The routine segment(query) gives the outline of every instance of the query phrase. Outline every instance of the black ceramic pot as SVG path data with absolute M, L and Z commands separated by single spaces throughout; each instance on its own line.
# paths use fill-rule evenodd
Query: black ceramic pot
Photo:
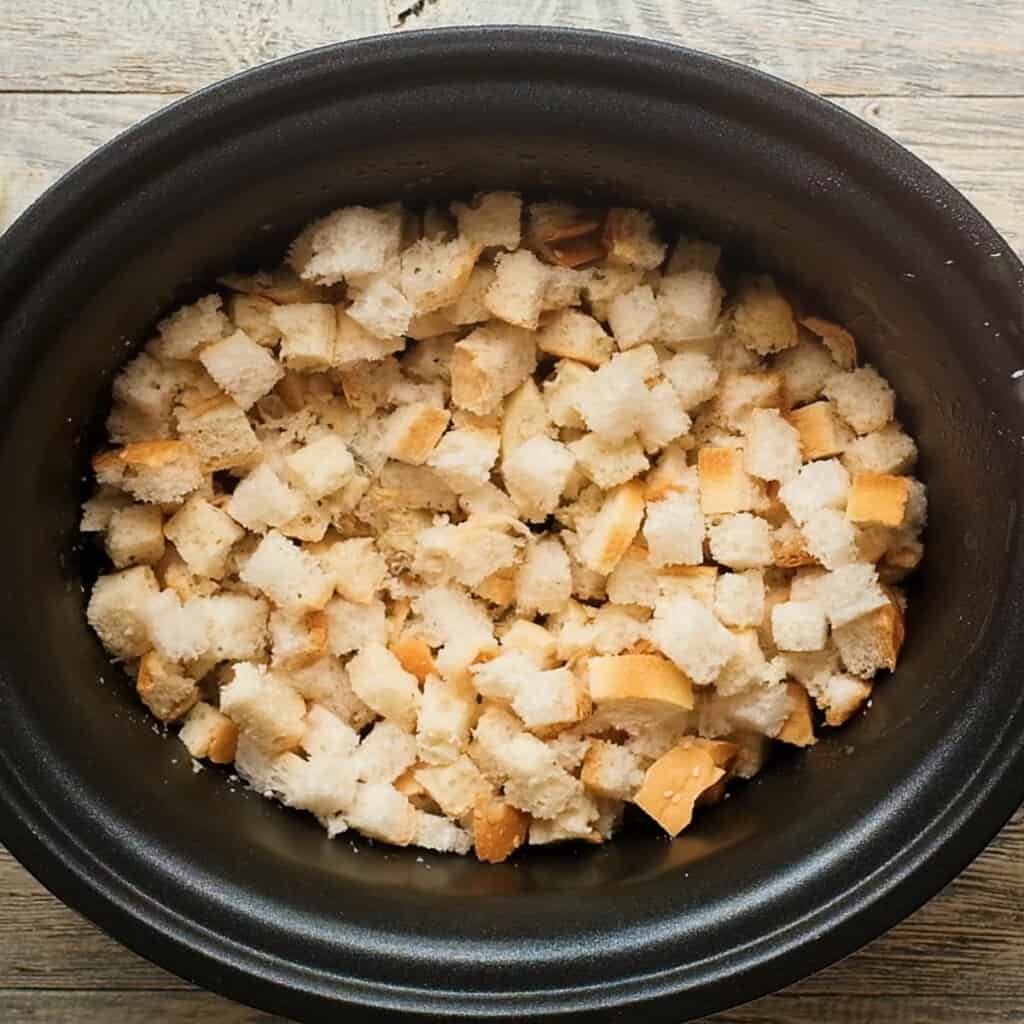
M 52 891 L 138 952 L 189 979 L 245 1002 L 305 1020 L 380 1018 L 395 1010 L 422 1017 L 619 1018 L 643 1004 L 644 1019 L 681 1021 L 775 990 L 855 949 L 928 899 L 978 853 L 1024 797 L 1024 568 L 1019 527 L 1024 413 L 1022 267 L 1006 244 L 959 194 L 891 140 L 827 103 L 764 75 L 694 52 L 615 36 L 536 29 L 475 29 L 406 34 L 326 48 L 253 70 L 174 105 L 107 145 L 60 181 L 0 241 L 0 556 L 0 838 Z M 215 770 L 195 775 L 176 740 L 161 740 L 85 625 L 83 584 L 90 570 L 76 548 L 76 513 L 111 376 L 162 313 L 319 213 L 343 203 L 450 196 L 493 186 L 627 201 L 726 241 L 749 260 L 782 273 L 849 327 L 900 395 L 900 415 L 918 440 L 931 503 L 927 561 L 911 596 L 908 643 L 898 673 L 878 686 L 872 710 L 806 753 L 786 757 L 674 843 L 637 829 L 602 848 L 533 850 L 502 866 L 327 838 L 314 822 L 228 786 Z

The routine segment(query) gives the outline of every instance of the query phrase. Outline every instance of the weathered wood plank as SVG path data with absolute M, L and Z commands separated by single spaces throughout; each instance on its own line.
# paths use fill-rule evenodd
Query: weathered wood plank
M 955 4 L 916 0 L 887 5 L 824 0 L 794 4 L 789 0 L 751 0 L 747 3 L 695 0 L 684 4 L 652 0 L 468 0 L 368 0 L 340 4 L 334 0 L 242 0 L 213 4 L 198 0 L 121 4 L 113 20 L 109 0 L 36 0 L 31 4 L 8 4 L 0 47 L 0 90 L 187 91 L 254 64 L 328 42 L 387 30 L 400 22 L 403 28 L 514 22 L 607 29 L 676 42 L 726 56 L 782 76 L 817 91 L 842 95 L 890 93 L 1024 95 L 1024 41 L 1018 4 L 965 0 Z
M 1019 251 L 1024 251 L 1024 129 L 1024 101 L 1001 98 L 926 98 L 846 99 L 841 105 L 888 132 L 949 178 L 968 195 Z M 0 151 L 0 183 L 6 184 L 7 202 L 0 212 L 1 229 L 60 174 L 109 138 L 177 97 L 169 95 L 9 95 L 0 95 L 0 123 L 5 124 L 4 143 Z

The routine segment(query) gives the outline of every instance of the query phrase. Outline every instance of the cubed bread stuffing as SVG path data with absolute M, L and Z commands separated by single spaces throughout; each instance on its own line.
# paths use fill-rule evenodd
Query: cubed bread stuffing
M 494 190 L 422 211 L 395 205 L 342 207 L 308 225 L 277 270 L 221 278 L 219 289 L 167 315 L 114 381 L 108 447 L 93 456 L 96 491 L 83 504 L 80 528 L 108 559 L 89 596 L 86 617 L 111 659 L 123 663 L 139 700 L 177 735 L 192 758 L 232 769 L 261 794 L 316 816 L 327 832 L 499 863 L 529 845 L 611 839 L 631 802 L 674 837 L 765 764 L 774 741 L 805 749 L 867 706 L 878 673 L 895 671 L 906 634 L 903 578 L 921 562 L 927 509 L 925 486 L 912 476 L 918 446 L 898 422 L 895 393 L 871 364 L 858 365 L 858 341 L 840 324 L 806 311 L 770 274 L 744 275 L 712 242 L 671 233 L 646 210 L 586 208 Z

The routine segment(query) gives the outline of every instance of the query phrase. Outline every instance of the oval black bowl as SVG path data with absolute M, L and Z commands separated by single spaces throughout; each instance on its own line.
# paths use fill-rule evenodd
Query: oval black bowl
M 1019 531 L 1024 413 L 1022 268 L 1008 246 L 956 191 L 892 141 L 831 105 L 783 83 L 709 56 L 634 39 L 572 31 L 492 28 L 398 35 L 320 49 L 246 73 L 172 106 L 106 145 L 53 187 L 0 241 L 0 555 L 0 839 L 53 891 L 138 952 L 189 979 L 245 1002 L 305 1020 L 330 1020 L 344 1006 L 371 1020 L 396 1011 L 428 1017 L 550 1018 L 575 1013 L 618 1019 L 628 1005 L 652 1020 L 692 1018 L 776 989 L 840 957 L 893 924 L 941 888 L 982 848 L 1024 797 L 1024 570 Z M 452 196 L 492 186 L 628 201 L 730 243 L 744 259 L 779 271 L 851 328 L 900 396 L 900 415 L 919 440 L 932 511 L 926 564 L 912 592 L 908 644 L 898 673 L 878 686 L 872 710 L 807 753 L 784 758 L 673 844 L 639 827 L 604 848 L 534 850 L 501 867 L 325 837 L 314 822 L 229 787 L 213 770 L 195 775 L 177 741 L 156 738 L 118 669 L 107 660 L 83 621 L 83 585 L 93 569 L 76 546 L 77 504 L 111 375 L 161 314 L 261 248 L 272 248 L 309 217 L 341 203 Z

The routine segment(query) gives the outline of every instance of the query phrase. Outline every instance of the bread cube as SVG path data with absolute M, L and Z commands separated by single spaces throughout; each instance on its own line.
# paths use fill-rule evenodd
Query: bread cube
M 646 451 L 651 453 L 659 451 L 688 432 L 691 426 L 691 420 L 687 413 L 683 410 L 674 390 L 667 381 L 662 381 L 650 387 L 640 418 L 639 435 Z
M 828 401 L 819 401 L 794 410 L 787 417 L 792 426 L 798 431 L 803 459 L 810 460 L 825 458 L 841 454 L 852 441 L 853 435 L 848 426 L 840 419 L 834 405 Z
M 326 434 L 287 456 L 284 461 L 290 480 L 311 499 L 317 500 L 339 491 L 355 474 L 355 463 L 347 445 L 336 434 Z
M 609 442 L 592 433 L 568 444 L 568 448 L 586 476 L 602 489 L 606 490 L 627 482 L 645 471 L 650 466 L 638 438 L 630 438 L 622 442 Z
M 815 510 L 804 522 L 801 531 L 804 538 L 807 552 L 829 570 L 860 560 L 859 538 L 856 529 L 844 514 L 831 507 Z
M 664 259 L 667 247 L 659 238 L 654 220 L 649 212 L 635 209 L 613 207 L 609 209 L 605 222 L 603 236 L 609 263 L 646 270 L 657 268 Z
M 842 462 L 850 473 L 905 474 L 912 469 L 917 457 L 916 443 L 895 423 L 891 423 L 880 430 L 857 437 L 844 446 Z
M 761 625 L 765 612 L 765 594 L 764 573 L 758 570 L 749 570 L 744 572 L 722 573 L 717 578 L 715 588 L 714 611 L 717 618 L 725 625 L 743 628 L 755 627 Z
M 447 410 L 437 408 L 424 402 L 406 405 L 394 411 L 387 420 L 381 449 L 388 457 L 414 465 L 422 465 L 431 453 L 447 427 L 451 416 Z
M 518 536 L 509 536 L 504 525 L 468 520 L 458 525 L 441 524 L 421 532 L 413 565 L 414 572 L 431 582 L 442 582 L 452 577 L 467 587 L 476 588 L 489 576 L 514 564 L 522 541 Z
M 179 388 L 166 367 L 144 351 L 124 366 L 114 379 L 112 390 L 115 403 L 119 403 L 126 408 L 141 415 L 145 421 L 157 424 L 169 422 L 172 407 Z
M 872 688 L 870 683 L 846 674 L 836 673 L 832 674 L 824 673 L 814 678 L 807 687 L 819 708 L 825 712 L 825 720 L 828 725 L 837 727 L 849 720 L 871 695 Z
M 530 817 L 507 802 L 487 794 L 479 794 L 474 801 L 472 824 L 475 852 L 478 860 L 487 863 L 500 863 L 507 859 L 526 841 L 530 826 Z
M 429 764 L 447 765 L 466 760 L 459 755 L 468 742 L 470 730 L 476 718 L 477 709 L 475 695 L 468 687 L 458 685 L 431 675 L 424 682 L 417 726 L 417 740 L 420 759 Z M 462 813 L 469 809 L 474 789 L 464 795 Z M 426 790 L 433 795 L 431 786 L 424 782 Z M 444 803 L 438 801 L 444 810 Z
M 335 308 L 330 303 L 297 303 L 290 305 L 276 307 L 270 314 L 271 323 L 281 334 L 280 357 L 286 368 L 302 372 L 315 371 L 329 368 L 334 360 L 334 347 L 337 328 Z
M 279 527 L 300 515 L 305 508 L 306 500 L 289 485 L 280 479 L 267 463 L 262 463 L 237 484 L 226 505 L 228 515 L 247 529 L 260 532 L 270 527 Z
M 657 578 L 659 596 L 667 598 L 683 595 L 693 598 L 709 609 L 713 609 L 715 596 L 716 584 L 719 573 L 717 566 L 675 566 L 667 567 L 659 572 Z
M 339 595 L 347 601 L 362 604 L 371 604 L 382 587 L 388 571 L 387 562 L 377 548 L 372 538 L 359 537 L 322 544 L 314 553 L 325 573 L 331 578 Z
M 234 400 L 227 396 L 216 396 L 212 398 L 177 407 L 175 414 L 179 436 L 189 443 L 198 455 L 206 472 L 250 465 L 258 459 L 260 451 L 259 442 L 244 412 Z
M 879 473 L 858 473 L 853 476 L 848 496 L 846 514 L 851 522 L 897 527 L 904 522 L 911 490 L 910 480 L 906 477 Z
M 465 325 L 481 323 L 489 319 L 491 314 L 485 303 L 485 296 L 495 280 L 496 272 L 492 264 L 482 262 L 475 265 L 464 288 L 452 305 L 444 312 L 454 325 Z
M 162 657 L 155 651 L 148 651 L 140 661 L 137 675 L 136 688 L 139 697 L 154 716 L 164 722 L 179 721 L 196 703 L 200 695 L 195 681 L 182 673 L 174 663 Z
M 691 681 L 678 667 L 659 655 L 649 654 L 619 654 L 601 657 L 590 657 L 586 663 L 590 695 L 599 712 L 604 713 L 612 710 L 622 714 L 633 710 L 640 711 L 652 717 L 670 715 L 680 710 L 687 711 L 694 707 L 694 699 Z
M 678 595 L 670 598 L 663 598 L 658 601 L 651 625 L 651 639 L 658 649 L 674 662 L 696 684 L 705 686 L 715 681 L 725 664 L 737 651 L 738 641 L 715 617 L 707 606 L 690 596 Z
M 720 390 L 714 405 L 716 419 L 722 425 L 733 431 L 743 431 L 753 410 L 760 408 L 782 408 L 788 405 L 788 398 L 786 394 L 782 375 L 776 371 L 766 372 L 724 372 L 720 380 Z
M 278 753 L 295 748 L 302 739 L 305 729 L 306 704 L 302 697 L 278 677 L 263 666 L 245 662 L 235 664 L 233 680 L 220 690 L 220 710 L 239 727 L 240 731 L 268 753 Z
M 463 236 L 448 241 L 439 239 L 421 239 L 407 248 L 401 255 L 401 291 L 412 304 L 416 313 L 420 315 L 434 312 L 455 302 L 467 283 L 482 247 Z
M 574 454 L 562 443 L 542 435 L 531 438 L 509 453 L 502 462 L 502 473 L 508 493 L 525 519 L 531 522 L 541 522 L 556 509 L 575 464 Z
M 751 411 L 745 425 L 744 467 L 749 474 L 765 480 L 785 481 L 796 475 L 801 466 L 801 437 L 796 428 L 782 418 L 778 410 L 757 408 Z
M 140 501 L 158 504 L 178 503 L 202 485 L 203 478 L 200 460 L 193 447 L 185 441 L 164 440 L 134 443 L 94 457 L 92 465 L 99 483 L 124 490 Z
M 695 804 L 699 796 L 717 783 L 725 774 L 704 747 L 674 747 L 648 768 L 633 801 L 662 827 L 670 836 L 675 837 L 691 823 Z
M 418 833 L 420 813 L 408 799 L 388 783 L 366 782 L 358 785 L 354 802 L 344 816 L 349 826 L 368 837 L 398 846 L 406 846 L 412 844 Z
M 546 319 L 537 336 L 537 346 L 540 351 L 561 359 L 568 359 L 596 369 L 609 360 L 613 351 L 613 342 L 597 320 L 575 309 L 563 309 Z
M 417 754 L 416 738 L 390 721 L 377 721 L 360 743 L 358 748 L 351 757 L 350 764 L 360 781 L 371 782 L 393 782 L 416 762 Z
M 844 373 L 836 373 L 828 379 L 823 389 L 824 395 L 834 402 L 840 414 L 857 434 L 865 434 L 883 429 L 893 418 L 895 402 L 894 393 L 886 381 L 870 365 Z
M 380 642 L 371 641 L 364 644 L 348 663 L 348 674 L 354 692 L 365 704 L 382 717 L 392 721 L 408 733 L 414 730 L 421 698 L 417 678 L 403 668 L 396 657 Z
M 656 571 L 652 565 L 646 548 L 634 544 L 624 554 L 607 580 L 607 596 L 609 601 L 616 604 L 638 605 L 653 608 L 660 593 Z M 651 505 L 648 505 L 648 524 L 650 521 Z
M 147 596 L 141 609 L 150 643 L 165 660 L 173 662 L 193 662 L 203 657 L 209 651 L 212 638 L 210 624 L 202 599 L 194 598 L 182 603 L 174 592 L 166 590 Z
M 678 565 L 699 565 L 703 560 L 703 546 L 705 534 L 705 522 L 698 495 L 688 492 L 673 492 L 660 500 L 647 504 L 643 535 L 648 547 L 650 561 L 653 566 Z
M 199 700 L 187 714 L 178 735 L 191 756 L 198 759 L 207 759 L 216 764 L 231 764 L 234 760 L 238 736 L 238 728 L 228 717 L 209 704 Z
M 742 451 L 727 447 L 703 447 L 697 452 L 697 467 L 701 509 L 705 515 L 712 516 L 742 512 L 753 508 L 756 495 L 755 488 L 744 466 L 744 455 Z
M 687 465 L 687 451 L 676 443 L 667 447 L 660 456 L 655 466 L 647 475 L 644 482 L 645 496 L 649 502 L 659 500 L 674 492 L 690 492 L 699 495 L 699 484 L 697 468 Z
M 776 738 L 780 741 L 794 746 L 807 747 L 816 743 L 810 699 L 808 693 L 800 684 L 792 682 L 785 684 L 790 703 L 790 712 Z
M 799 338 L 797 325 L 791 305 L 778 291 L 773 279 L 765 274 L 742 281 L 732 313 L 733 329 L 737 337 L 745 346 L 761 355 L 775 353 L 796 346 Z
M 269 352 L 246 335 L 244 331 L 238 330 L 227 337 L 204 348 L 198 358 L 210 375 L 224 391 L 228 393 L 242 409 L 249 409 L 257 400 L 270 392 L 285 373 Z
M 707 337 L 714 332 L 721 310 L 723 292 L 715 274 L 699 269 L 690 269 L 679 273 L 663 276 L 659 286 L 657 300 L 659 316 L 659 333 L 661 340 L 670 345 Z
M 828 634 L 828 626 L 824 609 L 815 602 L 791 600 L 777 604 L 772 608 L 771 615 L 772 636 L 776 647 L 782 651 L 805 652 L 822 650 L 825 646 Z
M 263 657 L 267 640 L 268 605 L 265 600 L 238 593 L 221 592 L 200 599 L 203 614 L 209 624 L 210 649 L 209 654 L 219 660 L 258 660 Z
M 573 400 L 576 408 L 583 418 L 588 428 L 606 442 L 623 442 L 640 430 L 648 408 L 649 394 L 645 381 L 646 371 L 657 371 L 657 360 L 650 348 L 646 347 L 626 354 L 617 355 L 589 377 L 585 387 L 577 387 L 573 392 Z M 634 353 L 638 353 L 640 358 L 634 358 Z
M 778 497 L 796 523 L 803 525 L 814 512 L 823 508 L 843 509 L 846 505 L 850 484 L 849 474 L 837 459 L 828 459 L 805 464 L 796 476 L 786 482 L 779 488 Z
M 532 331 L 537 328 L 547 282 L 550 271 L 531 251 L 522 249 L 511 253 L 499 254 L 495 260 L 496 276 L 484 296 L 484 303 L 494 317 L 506 322 Z
M 608 310 L 608 322 L 618 347 L 624 351 L 638 345 L 658 340 L 660 328 L 658 305 L 653 291 L 649 285 L 643 284 L 610 300 Z
M 557 640 L 548 629 L 527 619 L 516 619 L 503 634 L 501 641 L 502 650 L 517 651 L 529 655 L 539 668 L 552 668 L 556 663 Z
M 625 746 L 600 740 L 590 744 L 581 769 L 580 778 L 585 787 L 594 794 L 605 799 L 630 800 L 639 789 L 643 781 L 644 771 L 635 753 Z
M 829 353 L 832 359 L 844 370 L 851 370 L 856 366 L 857 356 L 856 344 L 854 338 L 846 329 L 839 325 L 818 317 L 808 316 L 801 318 L 800 323 L 809 330 L 820 337 L 822 343 Z
M 857 618 L 834 630 L 833 636 L 844 666 L 850 674 L 868 679 L 881 669 L 894 670 L 904 641 L 905 631 L 903 616 L 898 604 L 892 600 L 887 605 Z
M 478 328 L 456 344 L 451 367 L 452 383 L 452 404 L 482 415 L 494 411 L 502 399 L 513 391 L 531 375 L 536 367 L 536 347 L 532 333 L 509 327 L 497 325 Z
M 81 533 L 102 533 L 107 530 L 114 512 L 132 504 L 129 496 L 113 488 L 100 485 L 89 499 L 82 503 L 82 515 L 78 525 Z
M 478 796 L 488 796 L 491 792 L 491 787 L 472 760 L 463 755 L 448 763 L 418 768 L 415 772 L 415 779 L 440 808 L 444 814 L 453 819 L 461 819 L 471 813 Z
M 827 350 L 816 341 L 804 338 L 796 346 L 779 353 L 774 360 L 774 367 L 782 376 L 787 397 L 795 406 L 811 402 L 821 397 L 826 381 L 840 369 Z
M 889 598 L 879 585 L 875 566 L 863 563 L 855 563 L 839 567 L 826 575 L 815 586 L 816 599 L 823 604 L 833 629 L 843 626 L 857 618 L 884 607 L 889 603 Z
M 370 643 L 383 644 L 387 643 L 388 631 L 384 604 L 381 600 L 368 603 L 355 603 L 336 596 L 327 603 L 324 609 L 327 619 L 328 645 L 332 653 L 340 656 L 356 651 Z
M 288 611 L 276 609 L 269 616 L 269 632 L 271 640 L 272 662 L 273 668 L 285 671 L 314 664 L 327 653 L 328 641 L 328 632 L 326 616 L 322 611 Z
M 498 457 L 499 437 L 497 431 L 467 427 L 450 430 L 444 435 L 427 458 L 427 462 L 456 493 L 462 494 L 476 490 L 489 482 L 491 470 Z
M 690 412 L 698 406 L 712 398 L 715 393 L 719 378 L 719 372 L 708 355 L 698 351 L 686 351 L 678 353 L 663 361 L 660 369 L 674 389 L 684 410 Z
M 713 695 L 700 709 L 698 728 L 702 736 L 713 738 L 727 736 L 738 741 L 743 733 L 755 733 L 774 738 L 783 727 L 790 713 L 791 707 L 786 685 L 780 682 L 772 684 L 751 686 L 730 696 Z M 742 765 L 742 758 L 738 754 L 735 769 L 737 773 Z M 757 770 L 763 762 L 762 756 L 756 766 Z
M 281 339 L 281 333 L 273 324 L 269 315 L 278 303 L 260 295 L 231 294 L 228 303 L 228 315 L 233 324 L 249 338 L 259 345 L 269 348 L 275 348 Z
M 606 575 L 612 571 L 633 542 L 644 514 L 645 505 L 642 486 L 634 480 L 618 487 L 607 495 L 598 514 L 583 540 L 579 551 L 584 565 L 593 571 Z
M 516 575 L 516 607 L 522 615 L 549 614 L 560 610 L 572 596 L 572 579 L 569 558 L 558 537 L 544 537 L 527 546 L 526 556 Z
M 227 559 L 233 545 L 245 535 L 245 531 L 226 513 L 198 495 L 194 495 L 164 524 L 164 534 L 173 544 L 191 571 L 197 575 L 218 579 L 227 572 Z
M 241 581 L 257 588 L 279 607 L 316 609 L 324 607 L 333 592 L 333 580 L 323 571 L 315 558 L 294 544 L 275 530 L 271 530 L 264 537 L 239 574 Z
M 569 359 L 560 359 L 556 364 L 556 373 L 544 381 L 543 388 L 543 395 L 549 418 L 556 426 L 580 429 L 585 428 L 585 423 L 575 404 L 575 392 L 578 387 L 585 387 L 593 372 L 582 363 Z
M 762 568 L 771 564 L 773 559 L 772 542 L 772 531 L 768 522 L 762 518 L 748 513 L 723 516 L 708 528 L 708 536 L 711 553 L 714 560 L 735 570 L 742 570 Z
M 502 420 L 500 424 L 502 454 L 507 455 L 520 445 L 534 437 L 553 433 L 551 421 L 546 404 L 533 378 L 528 378 L 505 400 Z
M 164 554 L 163 515 L 159 508 L 151 505 L 129 505 L 112 511 L 104 540 L 107 552 L 116 568 L 121 569 L 138 564 L 155 564 Z
M 335 284 L 346 278 L 378 273 L 398 254 L 402 230 L 402 213 L 400 209 L 375 209 L 359 206 L 349 206 L 335 211 L 308 226 L 292 245 L 288 260 L 304 279 L 327 285 Z
M 518 193 L 497 191 L 478 194 L 470 205 L 456 202 L 451 205 L 451 209 L 457 220 L 460 234 L 473 243 L 481 247 L 497 246 L 508 250 L 516 250 L 520 244 L 521 232 L 522 200 Z
M 157 324 L 158 341 L 153 352 L 158 358 L 184 360 L 193 358 L 201 348 L 218 340 L 230 333 L 231 325 L 222 311 L 222 301 L 219 295 L 211 294 L 180 308 Z

